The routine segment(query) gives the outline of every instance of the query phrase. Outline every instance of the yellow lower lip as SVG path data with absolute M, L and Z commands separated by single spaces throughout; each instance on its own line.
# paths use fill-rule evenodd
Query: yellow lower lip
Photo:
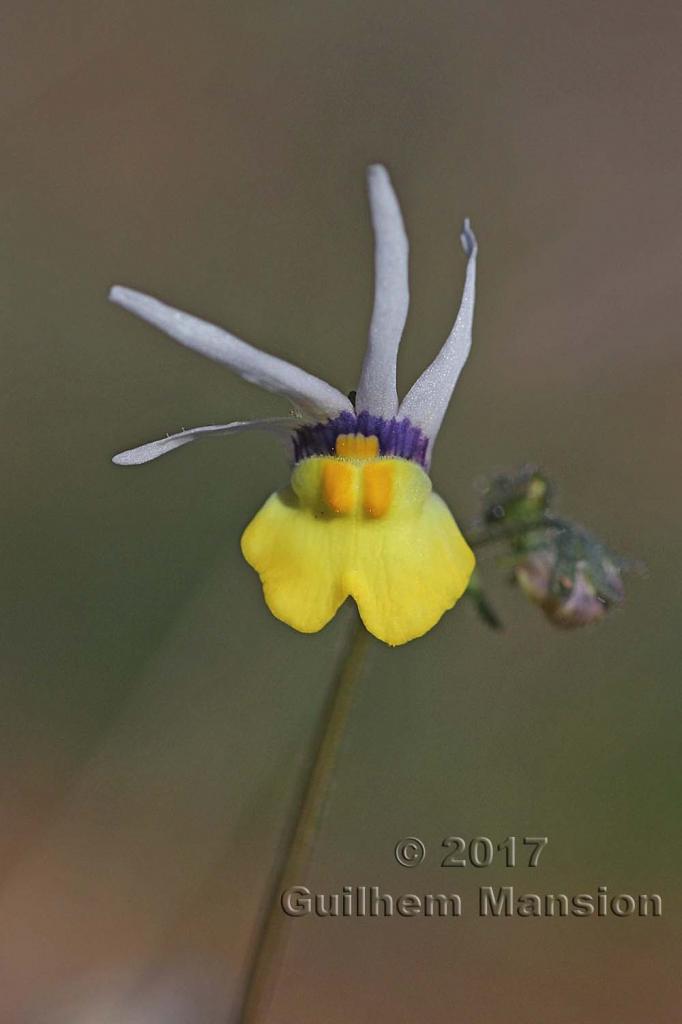
M 377 458 L 356 455 L 350 458 L 327 456 L 308 458 L 294 468 L 290 487 L 271 496 L 243 533 L 241 544 L 244 557 L 262 578 L 265 600 L 274 615 L 305 634 L 323 628 L 350 595 L 356 602 L 367 630 L 388 644 L 399 645 L 426 633 L 463 594 L 476 561 L 445 503 L 432 491 L 429 477 L 417 463 L 393 457 Z

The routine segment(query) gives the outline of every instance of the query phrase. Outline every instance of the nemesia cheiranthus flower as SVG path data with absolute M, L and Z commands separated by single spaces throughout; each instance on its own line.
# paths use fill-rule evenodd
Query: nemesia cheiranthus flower
M 348 596 L 354 598 L 366 629 L 389 645 L 398 645 L 425 634 L 465 592 L 476 561 L 446 504 L 433 492 L 429 472 L 434 443 L 471 345 L 477 245 L 467 220 L 460 238 L 468 260 L 462 300 L 453 328 L 438 355 L 400 402 L 396 385 L 397 353 L 408 311 L 408 245 L 399 205 L 385 168 L 375 164 L 368 171 L 369 196 L 375 239 L 375 293 L 368 345 L 354 400 L 306 371 L 260 351 L 223 330 L 129 288 L 113 287 L 109 298 L 190 348 L 227 366 L 245 380 L 285 397 L 293 408 L 291 416 L 192 428 L 119 454 L 113 460 L 120 465 L 140 465 L 196 440 L 261 429 L 288 439 L 292 465 L 290 485 L 269 498 L 244 531 L 240 545 L 246 561 L 260 574 L 266 603 L 275 616 L 304 634 L 325 627 Z

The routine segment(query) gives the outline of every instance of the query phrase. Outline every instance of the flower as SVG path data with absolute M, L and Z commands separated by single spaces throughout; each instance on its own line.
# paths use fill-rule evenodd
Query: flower
M 171 336 L 174 340 L 228 367 L 244 379 L 288 399 L 295 411 L 288 417 L 192 428 L 119 454 L 112 460 L 119 465 L 139 465 L 198 439 L 260 429 L 285 437 L 290 443 L 292 470 L 290 485 L 270 497 L 244 531 L 240 544 L 246 561 L 260 574 L 266 603 L 275 616 L 304 634 L 322 629 L 349 595 L 355 600 L 366 629 L 389 645 L 398 645 L 425 634 L 465 592 L 476 561 L 444 501 L 433 492 L 428 472 L 435 440 L 470 349 L 474 307 L 477 242 L 467 220 L 460 238 L 468 260 L 462 300 L 452 331 L 435 359 L 399 403 L 396 385 L 396 359 L 408 309 L 408 244 L 398 202 L 385 167 L 374 165 L 368 171 L 369 196 L 375 239 L 375 295 L 367 350 L 354 400 L 298 367 L 256 349 L 223 330 L 131 289 L 115 286 L 109 298 Z

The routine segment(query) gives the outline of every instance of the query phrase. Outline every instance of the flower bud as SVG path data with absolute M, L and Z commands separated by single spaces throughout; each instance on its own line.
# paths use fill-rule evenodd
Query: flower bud
M 547 509 L 551 493 L 550 481 L 533 466 L 525 466 L 513 476 L 502 474 L 497 476 L 488 484 L 485 495 L 485 504 L 482 517 L 487 524 L 498 524 L 504 522 L 514 522 L 518 523 L 533 522 L 541 518 Z
M 570 520 L 556 516 L 549 507 L 553 489 L 547 477 L 534 467 L 527 464 L 515 473 L 496 475 L 486 487 L 481 517 L 473 523 L 472 543 L 476 546 L 496 544 L 501 552 L 500 563 L 512 571 L 512 579 L 529 599 L 540 607 L 551 622 L 559 626 L 571 628 L 601 621 L 611 607 L 621 604 L 624 600 L 623 571 L 637 569 L 636 565 L 614 554 L 592 533 Z
M 623 603 L 624 589 L 620 573 L 623 566 L 596 539 L 582 530 L 568 526 L 543 547 L 525 552 L 517 561 L 514 571 L 515 580 L 529 599 L 540 606 L 549 620 L 560 627 L 572 628 L 602 621 L 611 606 Z

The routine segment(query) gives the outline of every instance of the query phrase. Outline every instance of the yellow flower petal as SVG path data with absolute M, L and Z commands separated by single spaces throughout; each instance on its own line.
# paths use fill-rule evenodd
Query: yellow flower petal
M 397 458 L 368 459 L 359 452 L 355 458 L 312 457 L 295 466 L 290 487 L 271 496 L 242 535 L 242 554 L 261 576 L 266 603 L 274 615 L 303 633 L 321 630 L 348 596 L 354 597 L 367 630 L 386 643 L 397 646 L 425 633 L 455 604 L 466 588 L 475 560 L 444 501 L 432 493 L 430 478 L 416 463 Z

